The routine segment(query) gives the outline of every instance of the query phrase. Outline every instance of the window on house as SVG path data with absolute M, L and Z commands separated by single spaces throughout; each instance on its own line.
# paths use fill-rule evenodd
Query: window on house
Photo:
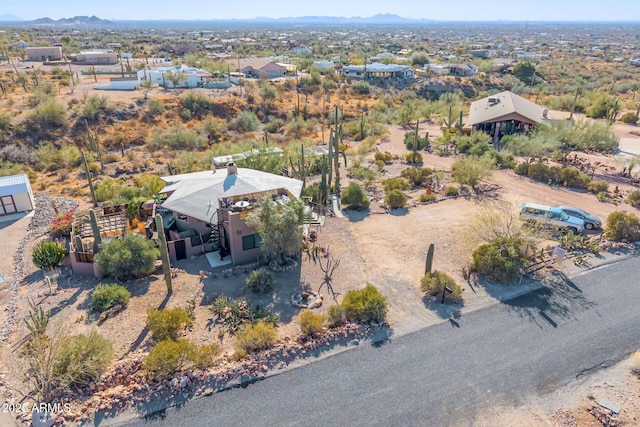
M 260 235 L 256 233 L 256 234 L 249 235 L 247 236 L 243 236 L 242 240 L 243 246 L 243 250 L 249 250 L 257 248 L 261 245 L 261 240 Z

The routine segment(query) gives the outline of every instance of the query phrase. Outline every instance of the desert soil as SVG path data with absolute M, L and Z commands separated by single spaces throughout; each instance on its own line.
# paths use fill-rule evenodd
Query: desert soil
M 376 285 L 390 301 L 389 319 L 395 335 L 404 334 L 469 312 L 534 288 L 538 284 L 528 281 L 520 287 L 485 284 L 465 284 L 460 269 L 469 259 L 460 248 L 460 235 L 468 225 L 470 216 L 479 203 L 499 198 L 520 202 L 575 205 L 602 218 L 616 210 L 635 211 L 630 206 L 599 203 L 593 194 L 546 186 L 506 171 L 498 171 L 490 180 L 491 190 L 478 195 L 468 194 L 430 204 L 417 204 L 418 190 L 410 194 L 413 202 L 408 209 L 388 212 L 377 202 L 372 203 L 371 213 L 345 212 L 346 218 L 327 217 L 324 227 L 319 229 L 318 244 L 340 263 L 334 276 L 333 285 L 339 301 L 347 290 L 361 287 L 368 282 Z M 253 295 L 244 283 L 248 273 L 241 269 L 228 274 L 212 274 L 204 256 L 175 263 L 174 294 L 168 299 L 160 270 L 148 278 L 126 283 L 133 295 L 129 307 L 111 319 L 101 322 L 88 310 L 91 291 L 98 281 L 90 278 L 72 275 L 68 266 L 64 267 L 56 289 L 51 293 L 39 270 L 30 262 L 30 250 L 37 239 L 33 239 L 24 253 L 24 270 L 15 317 L 20 320 L 28 314 L 28 299 L 32 298 L 53 312 L 53 321 L 63 323 L 76 333 L 96 329 L 116 343 L 116 355 L 122 357 L 133 350 L 143 350 L 149 346 L 143 315 L 147 308 L 185 306 L 190 299 L 195 303 L 196 324 L 188 337 L 198 342 L 210 342 L 218 339 L 218 330 L 211 325 L 208 307 L 217 296 L 223 294 L 268 307 L 279 314 L 284 325 L 280 329 L 281 336 L 297 333 L 296 319 L 299 311 L 289 303 L 290 295 L 303 289 L 319 290 L 323 275 L 318 264 L 303 256 L 299 266 L 291 272 L 276 274 L 277 285 L 272 294 Z M 493 408 L 493 414 L 511 414 L 511 420 L 541 420 L 539 425 L 570 425 L 553 419 L 555 410 L 565 406 L 582 425 L 592 425 L 593 416 L 583 413 L 585 407 L 601 397 L 623 405 L 631 420 L 639 415 L 638 382 L 629 376 L 623 362 L 620 366 L 603 371 L 579 384 L 573 384 L 523 408 Z M 424 273 L 424 262 L 429 242 L 436 245 L 434 268 L 448 273 L 464 286 L 462 306 L 448 306 L 423 298 L 418 282 Z M 27 219 L 0 226 L 0 238 L 5 256 L 0 257 L 0 275 L 11 276 L 14 268 L 11 254 L 26 231 Z M 623 194 L 635 189 L 618 176 L 619 167 L 611 157 L 597 157 L 580 154 L 583 159 L 597 165 L 596 175 L 618 183 Z M 377 149 L 400 155 L 407 153 L 403 141 L 406 128 L 393 125 L 388 136 L 378 144 Z M 16 322 L 5 362 L 14 363 L 16 345 L 27 333 L 21 322 Z M 424 166 L 449 171 L 454 159 L 425 154 Z M 640 138 L 635 138 L 625 126 L 616 124 L 616 132 L 625 138 L 630 149 L 640 151 Z M 20 388 L 18 377 L 6 376 L 5 398 L 15 399 L 19 396 L 10 387 Z M 397 175 L 407 166 L 396 161 L 387 168 L 385 177 Z M 438 125 L 432 124 L 421 125 L 421 131 L 428 129 L 433 138 L 442 133 Z M 332 302 L 325 286 L 322 290 L 325 302 L 320 312 Z M 4 309 L 9 296 L 6 291 L 0 290 L 0 303 Z M 494 425 L 529 425 L 497 420 Z M 230 338 L 221 339 L 225 348 L 230 349 Z M 564 412 L 555 415 L 560 420 Z

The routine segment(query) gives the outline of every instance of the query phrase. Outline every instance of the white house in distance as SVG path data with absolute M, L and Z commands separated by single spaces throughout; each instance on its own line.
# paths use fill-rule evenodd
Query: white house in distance
M 470 63 L 452 64 L 430 64 L 427 66 L 427 70 L 434 74 L 444 76 L 448 75 L 457 76 L 470 76 L 474 75 L 478 73 L 478 68 L 475 64 L 468 62 Z
M 363 79 L 372 79 L 376 78 L 383 79 L 399 79 L 412 78 L 415 71 L 406 65 L 390 64 L 384 64 L 375 62 L 367 65 L 349 65 L 345 66 L 339 71 L 341 75 L 348 78 Z
M 195 67 L 179 66 L 178 67 L 172 66 L 170 67 L 162 67 L 152 70 L 141 70 L 137 72 L 138 80 L 141 81 L 147 80 L 167 88 L 174 88 L 174 84 L 169 77 L 170 74 L 180 74 L 183 78 L 176 87 L 183 88 L 193 88 L 201 86 L 206 82 L 206 79 L 212 77 L 211 74 L 201 69 Z
M 7 215 L 34 210 L 35 206 L 34 198 L 28 177 L 26 174 L 15 175 L 0 177 L 0 217 Z

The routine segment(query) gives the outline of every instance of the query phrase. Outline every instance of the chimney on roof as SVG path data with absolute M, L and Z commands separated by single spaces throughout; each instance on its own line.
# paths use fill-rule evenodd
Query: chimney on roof
M 237 167 L 234 162 L 229 162 L 227 166 L 227 174 L 228 176 L 237 174 Z

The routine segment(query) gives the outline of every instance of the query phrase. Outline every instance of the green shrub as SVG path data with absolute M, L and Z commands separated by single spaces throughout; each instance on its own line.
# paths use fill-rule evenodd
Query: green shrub
M 146 143 L 151 149 L 155 150 L 166 147 L 177 150 L 198 150 L 208 147 L 208 142 L 207 137 L 192 129 L 187 129 L 181 124 L 176 124 L 168 129 L 156 128 L 146 139 Z
M 418 201 L 421 203 L 425 203 L 434 202 L 437 198 L 435 194 L 431 193 L 424 193 L 419 195 Z
M 42 269 L 50 269 L 59 265 L 66 255 L 67 251 L 61 244 L 50 240 L 42 240 L 34 247 L 32 255 L 32 260 L 35 266 Z
M 371 92 L 371 87 L 369 83 L 364 81 L 358 81 L 352 84 L 351 83 L 351 87 L 356 94 L 363 95 L 369 95 Z
M 125 306 L 128 304 L 131 294 L 125 287 L 117 284 L 108 284 L 100 283 L 94 290 L 92 294 L 91 307 L 94 311 L 102 312 L 117 305 Z
M 405 133 L 404 138 L 404 142 L 407 150 L 414 150 L 414 144 L 415 146 L 416 140 L 416 135 L 415 131 Z M 415 150 L 425 150 L 428 146 L 428 141 L 426 137 L 422 137 L 418 136 L 417 139 L 417 146 Z
M 374 160 L 379 161 L 381 161 L 387 164 L 391 163 L 393 159 L 393 155 L 390 154 L 392 153 L 386 152 L 376 152 L 374 156 Z
M 168 339 L 159 342 L 153 347 L 145 358 L 143 363 L 145 369 L 149 372 L 152 377 L 161 378 L 192 367 L 202 369 L 212 365 L 215 357 L 220 354 L 221 350 L 219 344 L 215 343 L 207 345 L 198 345 L 186 339 L 175 341 Z
M 254 132 L 258 130 L 260 125 L 260 121 L 254 113 L 250 111 L 242 111 L 236 118 L 233 123 L 233 128 L 237 131 L 241 133 Z
M 596 194 L 602 192 L 607 192 L 609 186 L 608 182 L 604 181 L 593 181 L 589 182 L 587 187 L 589 191 Z
M 329 326 L 334 327 L 343 325 L 346 321 L 346 316 L 344 307 L 337 305 L 333 305 L 329 307 L 327 314 L 327 319 Z
M 514 280 L 518 276 L 520 268 L 520 253 L 522 244 L 522 240 L 518 238 L 497 238 L 486 244 L 482 245 L 473 252 L 473 258 L 472 269 L 481 275 L 490 278 L 495 279 L 503 283 L 508 283 Z
M 119 179 L 106 178 L 106 179 L 95 185 L 95 193 L 97 201 L 101 202 L 106 201 L 112 201 L 116 196 L 118 192 L 120 187 L 124 185 L 123 181 Z
M 150 99 L 147 104 L 147 113 L 152 117 L 156 117 L 160 115 L 164 112 L 165 108 L 163 102 L 159 100 L 155 99 Z
M 199 118 L 203 115 L 209 110 L 210 102 L 206 95 L 195 91 L 191 91 L 179 99 L 183 108 L 188 110 L 194 117 Z
M 359 183 L 355 182 L 350 182 L 349 186 L 342 191 L 340 202 L 344 206 L 348 209 L 354 209 L 358 210 L 363 209 L 368 209 L 370 204 L 369 199 L 364 189 Z
M 528 173 L 530 164 L 528 163 L 519 163 L 514 167 L 514 171 L 517 175 L 528 176 Z
M 628 197 L 626 201 L 628 203 L 634 207 L 636 208 L 640 208 L 640 190 L 636 190 L 631 193 Z
M 608 216 L 605 229 L 605 235 L 608 239 L 616 241 L 624 241 L 635 242 L 640 240 L 640 218 L 633 214 L 620 211 L 615 211 Z
M 322 331 L 326 319 L 324 315 L 315 313 L 309 310 L 303 310 L 300 314 L 299 321 L 299 325 L 301 332 L 303 336 L 316 336 Z
M 55 375 L 59 378 L 65 378 L 69 384 L 78 387 L 98 380 L 105 369 L 112 359 L 113 353 L 112 343 L 93 330 L 89 335 L 82 334 L 65 338 L 61 341 L 59 350 L 53 368 Z
M 636 124 L 638 121 L 638 116 L 633 112 L 628 112 L 623 115 L 622 115 L 620 119 L 623 123 L 630 124 Z
M 370 284 L 367 284 L 364 289 L 356 290 L 351 290 L 347 292 L 341 305 L 344 309 L 344 313 L 347 320 L 353 322 L 363 322 L 368 323 L 375 322 L 380 323 L 385 321 L 387 313 L 388 307 L 387 299 L 381 294 L 377 288 Z
M 586 174 L 576 169 L 572 168 L 563 168 L 561 171 L 560 180 L 565 185 L 569 187 L 577 188 L 586 189 L 591 180 L 591 178 Z
M 408 191 L 411 187 L 408 181 L 403 178 L 389 178 L 381 182 L 384 188 L 386 194 L 391 191 L 398 190 Z
M 30 113 L 27 118 L 27 122 L 34 127 L 42 129 L 53 128 L 59 128 L 67 125 L 67 111 L 65 107 L 54 100 L 55 99 L 50 98 L 36 106 L 35 110 Z
M 133 234 L 129 234 L 121 239 L 114 239 L 108 242 L 102 244 L 100 252 L 95 255 L 94 259 L 98 267 L 104 274 L 115 278 L 119 280 L 125 280 L 133 278 L 140 278 L 150 275 L 155 269 L 155 262 L 159 255 L 159 251 L 154 247 L 154 242 L 144 236 Z
M 246 280 L 246 284 L 252 291 L 257 292 L 261 292 L 265 293 L 271 291 L 274 285 L 274 280 L 273 276 L 270 271 L 263 267 L 252 270 L 250 276 Z
M 407 203 L 407 196 L 401 190 L 395 189 L 388 192 L 385 196 L 384 201 L 386 206 L 390 209 L 394 209 L 401 208 L 405 207 Z
M 277 341 L 277 333 L 274 325 L 259 321 L 258 323 L 246 325 L 243 330 L 237 334 L 235 344 L 236 349 L 246 353 L 250 353 L 271 347 Z
M 83 108 L 82 112 L 81 117 L 90 121 L 95 120 L 101 115 L 109 112 L 112 109 L 109 105 L 109 99 L 105 96 L 95 95 L 88 98 Z
M 454 181 L 462 185 L 470 185 L 474 190 L 480 181 L 491 176 L 496 167 L 496 166 L 492 159 L 488 157 L 468 157 L 466 158 L 456 160 L 452 166 L 451 171 L 451 175 Z
M 169 339 L 176 339 L 179 333 L 191 325 L 193 321 L 186 310 L 180 307 L 177 307 L 172 309 L 163 309 L 159 310 L 151 309 L 147 310 L 147 325 L 154 338 L 157 342 Z
M 445 196 L 458 196 L 459 194 L 459 190 L 457 187 L 453 186 L 448 186 L 445 191 Z
M 411 151 L 405 155 L 405 161 L 410 164 L 419 164 L 423 162 L 423 157 L 421 153 L 416 151 Z
M 435 270 L 432 274 L 426 274 L 421 281 L 421 290 L 428 295 L 435 296 L 442 295 L 446 286 L 453 292 L 446 292 L 445 299 L 453 303 L 459 303 L 462 299 L 462 292 L 461 288 L 452 277 L 443 272 Z
M 549 180 L 550 176 L 549 167 L 542 163 L 534 163 L 529 165 L 527 175 L 533 179 L 545 182 Z
M 405 169 L 401 172 L 400 176 L 408 181 L 412 185 L 416 186 L 421 185 L 429 185 L 432 180 L 433 170 L 429 168 L 421 167 L 410 167 Z
M 603 203 L 608 201 L 608 196 L 606 192 L 600 192 L 596 194 L 596 198 L 599 202 L 603 202 Z

